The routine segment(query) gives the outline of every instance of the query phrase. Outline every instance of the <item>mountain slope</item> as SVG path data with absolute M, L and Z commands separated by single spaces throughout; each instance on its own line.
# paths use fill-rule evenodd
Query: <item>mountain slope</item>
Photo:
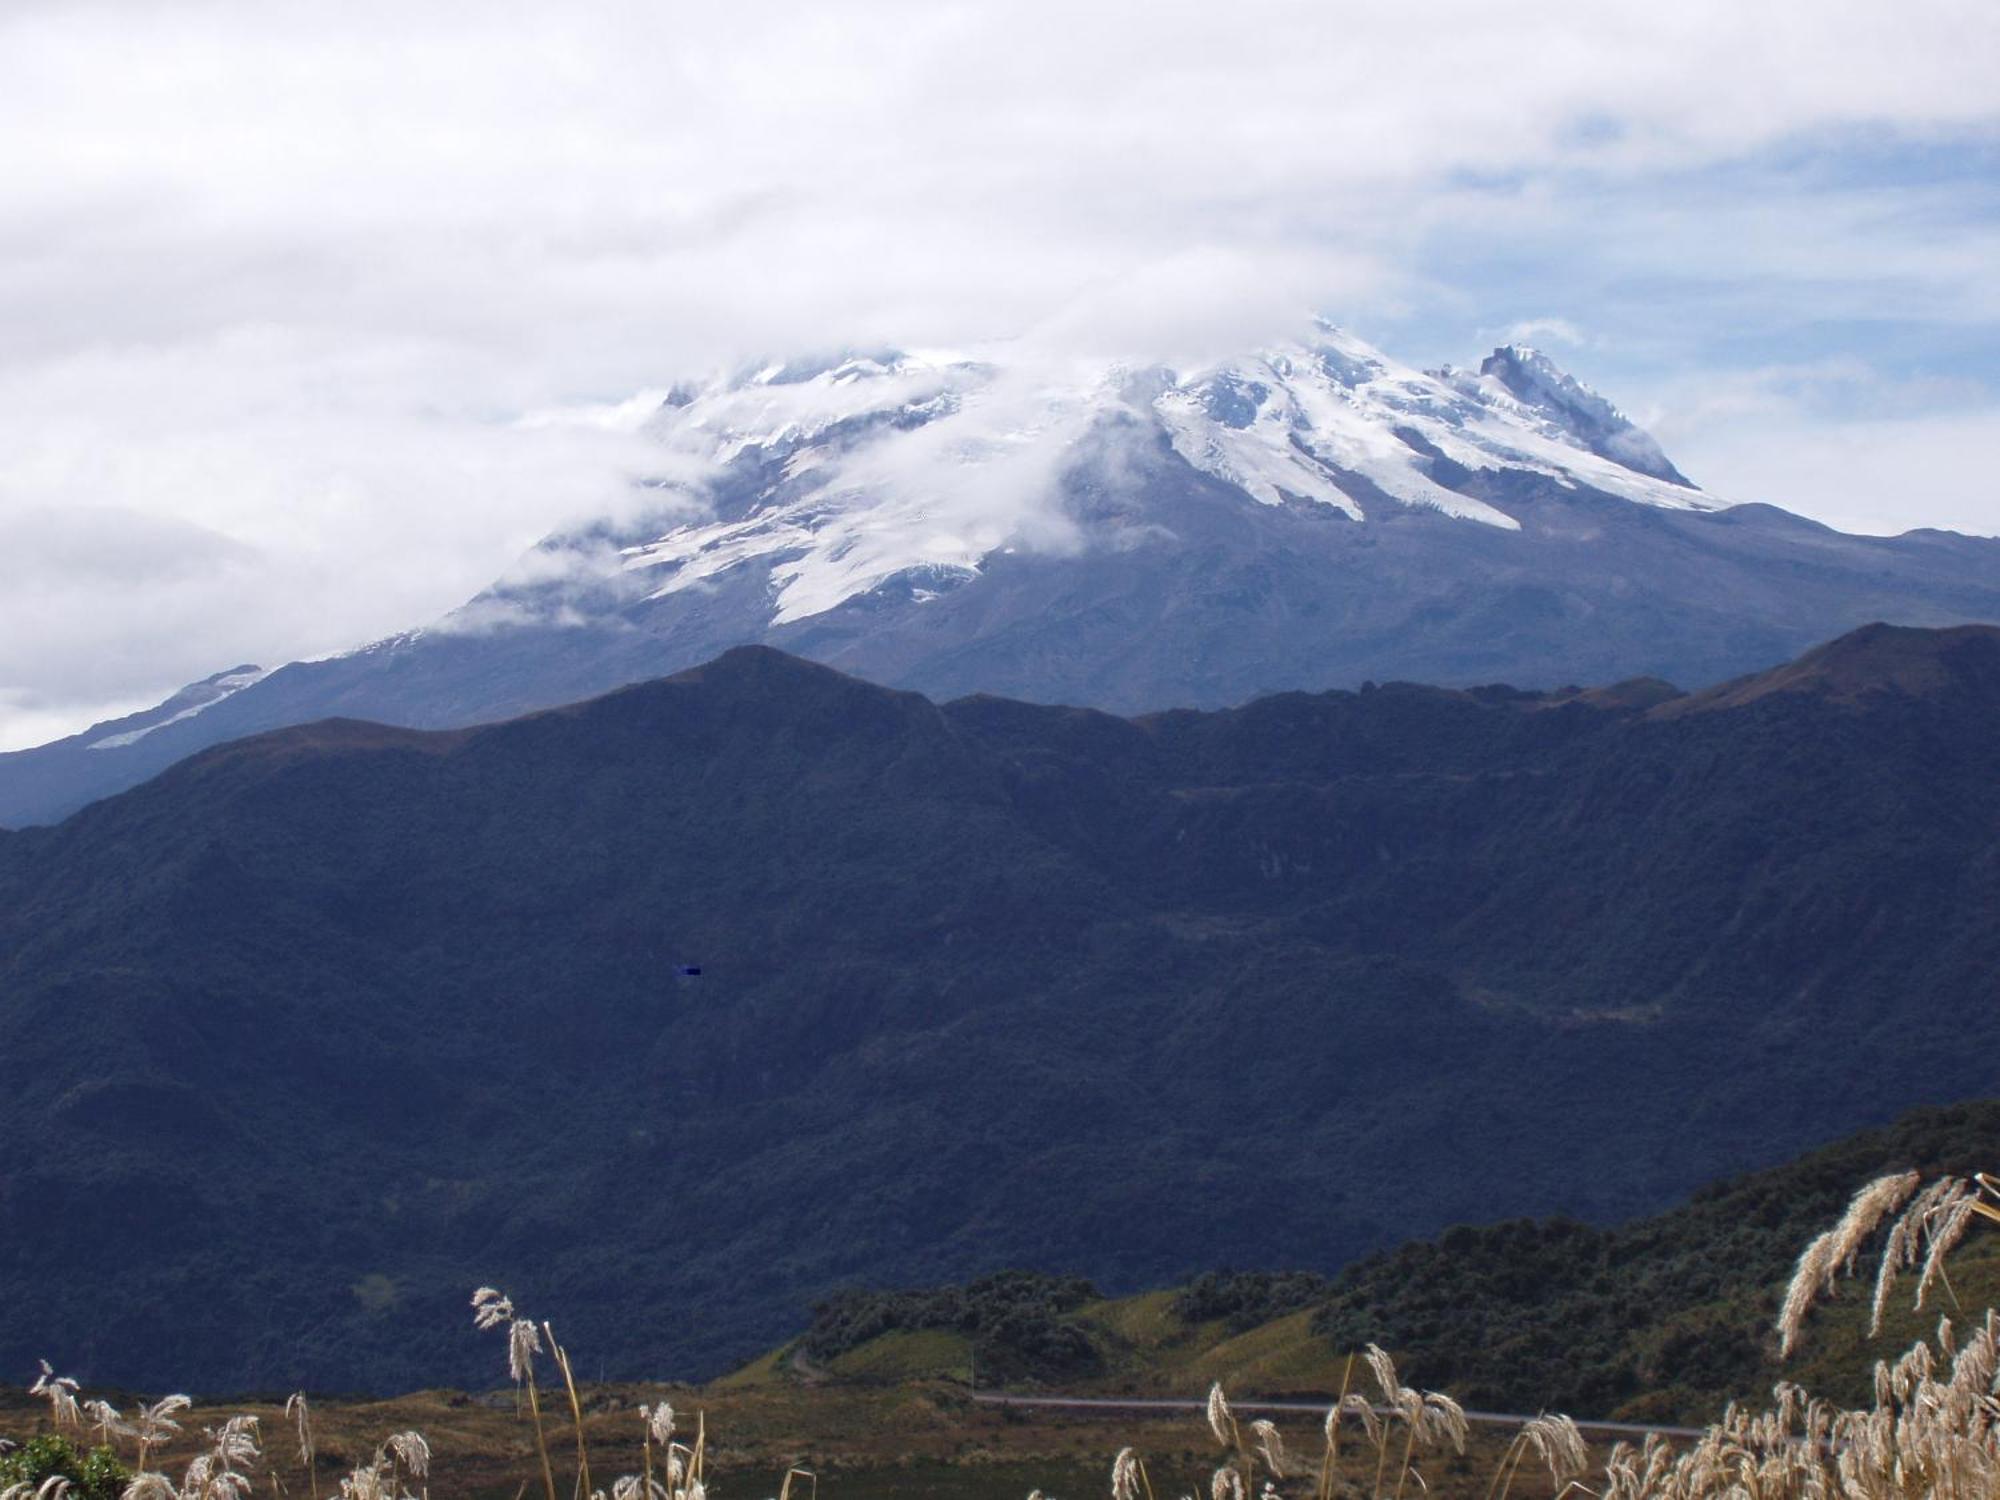
M 981 691 L 1130 712 L 1237 703 L 1262 693 L 1397 679 L 1546 687 L 1650 675 L 1697 687 L 1768 666 L 1873 619 L 1928 627 L 2000 618 L 2000 541 L 1921 531 L 1894 538 L 1851 537 L 1763 505 L 1729 505 L 1694 488 L 1627 418 L 1530 349 L 1502 349 L 1477 373 L 1415 371 L 1324 325 L 1301 341 L 1197 370 L 1045 367 L 1031 362 L 883 353 L 767 367 L 671 391 L 644 423 L 660 454 L 629 515 L 548 538 L 507 578 L 433 626 L 327 661 L 291 664 L 198 714 L 113 747 L 99 734 L 0 757 L 0 826 L 49 821 L 223 739 L 335 714 L 439 728 L 525 713 L 691 665 L 755 641 L 941 699 Z
M 99 1384 L 410 1386 L 475 1374 L 460 1328 L 469 1284 L 501 1283 L 623 1372 L 703 1371 L 772 1341 L 815 1293 L 855 1279 L 936 1280 L 1015 1263 L 1086 1273 L 1115 1289 L 1229 1262 L 1323 1268 L 1452 1222 L 1556 1211 L 1616 1219 L 1911 1105 L 1986 1093 L 2000 1021 L 1985 1002 L 1996 963 L 2000 631 L 1890 633 L 1898 661 L 1930 650 L 1937 668 L 1855 691 L 1869 639 L 1840 691 L 1766 691 L 1685 713 L 1655 685 L 1568 696 L 1390 686 L 1130 720 L 980 697 L 940 707 L 759 648 L 560 712 L 445 734 L 330 721 L 214 749 L 59 826 L 0 837 L 0 1130 L 0 1219 L 0 1297 L 35 1314 L 0 1329 L 0 1363 L 57 1351 Z
M 1907 1282 L 1888 1305 L 1881 1336 L 1866 1338 L 1870 1267 L 1815 1315 L 1795 1360 L 1778 1362 L 1774 1322 L 1802 1246 L 1835 1221 L 1860 1185 L 1892 1170 L 1970 1176 L 2000 1150 L 2000 1102 L 1915 1111 L 1886 1129 L 1864 1132 L 1773 1168 L 1709 1185 L 1669 1211 L 1606 1230 L 1562 1219 L 1454 1227 L 1438 1238 L 1370 1256 L 1329 1280 L 1299 1273 L 1211 1272 L 1182 1287 L 1105 1300 L 1074 1280 L 1001 1275 L 965 1286 L 898 1292 L 845 1291 L 818 1306 L 803 1336 L 731 1376 L 729 1386 L 797 1385 L 802 1352 L 811 1379 L 856 1382 L 966 1377 L 976 1348 L 983 1382 L 1088 1393 L 1190 1396 L 1220 1379 L 1234 1396 L 1324 1396 L 1339 1389 L 1346 1355 L 1376 1341 L 1390 1347 L 1405 1378 L 1449 1392 L 1474 1409 L 1526 1412 L 1549 1408 L 1601 1419 L 1709 1423 L 1729 1401 L 1763 1399 L 1780 1379 L 1848 1404 L 1868 1399 L 1872 1364 L 1933 1331 L 1940 1308 L 1915 1311 Z M 2000 1241 L 1975 1233 L 1953 1257 L 1950 1273 L 1958 1303 L 1975 1314 L 2000 1293 Z M 1943 1311 L 1963 1322 L 1948 1296 Z
M 1516 344 L 1497 349 L 1481 363 L 1479 378 L 1492 380 L 1525 405 L 1544 414 L 1589 451 L 1649 477 L 1693 489 L 1692 483 L 1666 458 L 1656 441 L 1605 399 L 1573 379 L 1537 350 Z

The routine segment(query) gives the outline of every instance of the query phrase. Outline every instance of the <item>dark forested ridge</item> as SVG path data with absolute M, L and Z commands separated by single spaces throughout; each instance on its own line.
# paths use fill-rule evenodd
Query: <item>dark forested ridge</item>
M 955 1287 L 842 1291 L 818 1305 L 801 1337 L 733 1378 L 878 1382 L 970 1374 L 975 1351 L 982 1379 L 1092 1394 L 1192 1395 L 1217 1378 L 1239 1396 L 1326 1397 L 1340 1389 L 1349 1355 L 1375 1341 L 1390 1347 L 1405 1377 L 1447 1390 L 1475 1408 L 1519 1412 L 1552 1409 L 1599 1418 L 1700 1423 L 1714 1420 L 1729 1401 L 1762 1401 L 1780 1379 L 1803 1383 L 1815 1394 L 1854 1404 L 1870 1400 L 1874 1361 L 1897 1354 L 1945 1314 L 1961 1324 L 1992 1302 L 2000 1250 L 1991 1234 L 1973 1234 L 1952 1257 L 1950 1290 L 1933 1286 L 1928 1311 L 1914 1309 L 1907 1279 L 1887 1300 L 1881 1333 L 1865 1335 L 1876 1259 L 1866 1246 L 1855 1278 L 1830 1296 L 1790 1361 L 1779 1360 L 1774 1322 L 1802 1246 L 1835 1221 L 1859 1186 L 1893 1170 L 1966 1177 L 2000 1156 L 2000 1100 L 1915 1110 L 1889 1126 L 1855 1134 L 1782 1165 L 1714 1183 L 1668 1211 L 1607 1228 L 1562 1218 L 1465 1225 L 1361 1259 L 1331 1278 L 1310 1272 L 1208 1271 L 1168 1293 L 1103 1300 L 1082 1280 L 1008 1271 Z M 943 1345 L 896 1341 L 936 1331 L 956 1337 Z
M 465 1332 L 469 1287 L 493 1281 L 618 1373 L 703 1373 L 786 1333 L 832 1287 L 941 1281 L 1014 1264 L 1085 1275 L 1114 1291 L 1232 1263 L 1326 1270 L 1449 1223 L 1557 1213 L 1611 1223 L 1920 1103 L 1989 1094 L 1995 1033 L 2000 631 L 1870 628 L 1762 679 L 1682 699 L 1653 684 L 1563 695 L 1389 686 L 1133 720 L 980 698 L 939 706 L 759 648 L 575 707 L 475 730 L 425 733 L 333 720 L 219 747 L 57 826 L 0 837 L 1 1293 L 0 1367 L 49 1354 L 98 1384 L 383 1387 L 484 1378 L 491 1353 Z
M 1667 1213 L 1606 1229 L 1560 1219 L 1453 1228 L 1439 1238 L 1376 1254 L 1344 1270 L 1317 1311 L 1312 1330 L 1338 1348 L 1373 1338 L 1408 1352 L 1411 1378 L 1449 1387 L 1478 1404 L 1707 1421 L 1729 1400 L 1761 1399 L 1779 1379 L 1804 1380 L 1816 1393 L 1857 1405 L 1869 1399 L 1872 1362 L 1901 1352 L 1913 1332 L 1927 1332 L 1940 1314 L 1978 1318 L 1972 1266 L 1960 1269 L 1967 1300 L 1934 1295 L 1930 1317 L 1908 1315 L 1908 1288 L 1891 1300 L 1885 1335 L 1871 1344 L 1855 1337 L 1858 1312 L 1843 1319 L 1830 1310 L 1812 1324 L 1797 1358 L 1789 1366 L 1778 1361 L 1772 1324 L 1800 1252 L 1811 1238 L 1834 1223 L 1856 1190 L 1885 1171 L 1970 1175 L 2000 1157 L 2000 1101 L 1915 1111 L 1889 1127 L 1857 1134 L 1781 1166 L 1712 1184 Z M 1872 1254 L 1844 1302 L 1866 1304 Z M 1986 1253 L 1977 1269 L 1981 1291 L 1991 1279 L 1992 1256 Z

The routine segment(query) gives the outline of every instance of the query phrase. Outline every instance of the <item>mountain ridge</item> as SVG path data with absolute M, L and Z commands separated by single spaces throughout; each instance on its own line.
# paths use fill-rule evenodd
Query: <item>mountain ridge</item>
M 1768 693 L 1729 711 L 1655 719 L 1644 700 L 1393 684 L 1132 719 L 983 697 L 940 705 L 754 647 L 698 671 L 479 730 L 296 729 L 215 750 L 66 820 L 0 838 L 0 1042 L 18 1085 L 0 1097 L 0 1216 L 33 1229 L 0 1241 L 0 1298 L 37 1314 L 0 1330 L 0 1363 L 59 1348 L 95 1382 L 409 1387 L 474 1376 L 461 1328 L 467 1285 L 504 1284 L 625 1373 L 704 1372 L 770 1344 L 814 1295 L 862 1276 L 917 1282 L 1024 1264 L 1138 1286 L 1220 1264 L 1337 1265 L 1453 1222 L 1556 1212 L 1608 1222 L 1910 1106 L 1990 1091 L 1993 863 L 2000 696 L 1946 693 L 1890 714 L 1801 693 Z
M 1968 625 L 1926 631 L 1874 622 L 1778 667 L 1691 694 L 1656 678 L 1633 678 L 1599 688 L 1519 689 L 1500 682 L 1455 689 L 1401 681 L 1367 685 L 1366 691 L 1414 692 L 1544 709 L 1573 704 L 1655 718 L 1748 708 L 1771 694 L 1799 695 L 1842 706 L 1883 706 L 1957 687 L 2000 693 L 2000 626 Z M 915 692 L 874 684 L 769 645 L 749 644 L 730 648 L 707 663 L 567 704 L 457 729 L 417 729 L 369 720 L 337 717 L 269 730 L 199 752 L 181 764 L 189 768 L 324 749 L 416 749 L 446 755 L 484 734 L 543 719 L 577 719 L 610 704 L 647 702 L 683 688 L 717 687 L 732 701 L 789 713 L 798 705 L 800 690 L 857 694 L 843 704 L 875 696 L 944 715 L 1018 714 L 1061 718 L 1116 735 L 1118 725 L 1147 730 L 1193 712 L 1173 709 L 1127 717 L 1079 705 L 1038 705 L 981 692 L 938 704 Z M 1300 692 L 1271 695 L 1233 709 L 1209 711 L 1217 721 L 1270 711 L 1284 702 L 1333 696 Z
M 2000 685 L 2000 631 L 1991 626 L 1967 625 L 1936 631 L 1920 631 L 1874 622 L 1770 671 L 1735 680 L 1660 707 L 1664 714 L 1743 706 L 1772 693 L 1800 693 L 1857 705 L 1874 697 L 1905 702 L 1950 692 L 1989 691 Z
M 1323 324 L 1297 341 L 1185 371 L 1039 364 L 1019 351 L 928 357 L 885 352 L 765 366 L 675 388 L 635 419 L 660 456 L 624 513 L 545 538 L 516 569 L 442 620 L 337 658 L 287 665 L 214 698 L 188 717 L 152 710 L 124 745 L 110 728 L 0 758 L 0 826 L 50 821 L 212 742 L 333 714 L 441 728 L 507 717 L 672 672 L 753 640 L 944 701 L 978 691 L 1134 713 L 1396 679 L 1466 685 L 1502 680 L 1539 689 L 1652 675 L 1696 690 L 1774 665 L 1871 619 L 1925 628 L 2000 618 L 2000 541 L 1921 531 L 1892 539 L 1849 536 L 1766 505 L 1728 505 L 1695 489 L 1616 408 L 1528 350 L 1509 356 L 1525 398 L 1494 374 L 1416 371 Z

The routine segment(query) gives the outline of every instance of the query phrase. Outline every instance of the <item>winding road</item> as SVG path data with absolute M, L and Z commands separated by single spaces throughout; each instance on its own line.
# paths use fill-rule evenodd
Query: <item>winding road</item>
M 973 1392 L 970 1399 L 981 1404 L 1049 1409 L 1205 1412 L 1206 1401 L 1176 1398 L 1100 1397 L 1050 1395 L 1034 1396 Z M 1655 1435 L 1691 1439 L 1703 1436 L 1703 1429 L 1680 1426 L 1577 1419 L 1576 1426 L 1586 1434 L 1603 1434 L 1613 1437 Z M 1234 1410 L 1250 1412 L 1325 1412 L 1330 1402 L 1233 1400 L 1229 1403 Z M 1533 1419 L 1531 1415 L 1466 1410 L 1465 1417 L 1473 1423 L 1517 1427 Z M 1387 1408 L 1376 1409 L 1387 1416 Z

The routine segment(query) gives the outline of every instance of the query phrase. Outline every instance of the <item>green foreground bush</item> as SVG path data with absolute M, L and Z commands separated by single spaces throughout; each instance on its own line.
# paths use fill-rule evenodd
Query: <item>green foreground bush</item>
M 100 1446 L 83 1452 L 67 1438 L 58 1434 L 46 1434 L 33 1438 L 14 1451 L 0 1456 L 0 1492 L 22 1483 L 37 1489 L 53 1478 L 70 1482 L 69 1500 L 117 1500 L 132 1474 L 109 1447 Z

